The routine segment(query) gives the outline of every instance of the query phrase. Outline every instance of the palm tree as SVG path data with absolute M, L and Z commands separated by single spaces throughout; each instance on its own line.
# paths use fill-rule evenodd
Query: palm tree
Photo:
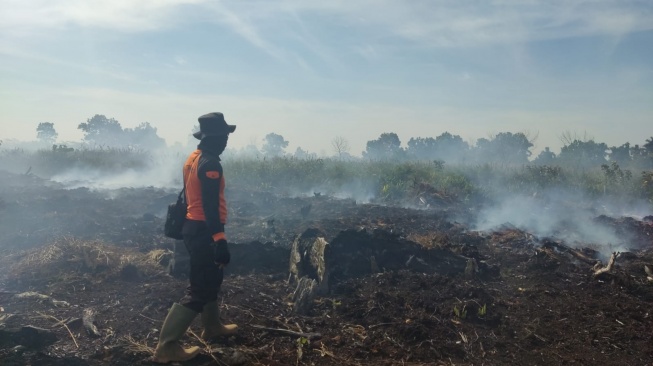
M 650 137 L 652 138 L 646 140 L 646 144 L 643 145 L 643 146 L 649 154 L 653 154 L 653 137 Z

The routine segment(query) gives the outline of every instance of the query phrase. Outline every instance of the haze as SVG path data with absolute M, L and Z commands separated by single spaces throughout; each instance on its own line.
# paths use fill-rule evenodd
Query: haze
M 211 111 L 223 111 L 229 122 L 240 126 L 230 144 L 236 147 L 259 143 L 269 131 L 283 135 L 290 143 L 289 152 L 299 146 L 314 153 L 328 152 L 334 136 L 346 136 L 353 154 L 360 154 L 367 142 L 385 132 L 396 132 L 404 144 L 412 137 L 433 137 L 447 131 L 471 141 L 504 131 L 537 134 L 535 152 L 547 146 L 559 150 L 561 133 L 590 131 L 596 140 L 617 146 L 627 142 L 641 145 L 650 134 L 653 108 L 653 2 L 644 1 L 389 1 L 223 1 L 183 0 L 155 1 L 0 0 L 0 139 L 35 140 L 38 122 L 54 122 L 60 141 L 79 141 L 83 135 L 76 126 L 98 113 L 114 118 L 127 128 L 149 121 L 169 143 L 185 142 L 198 116 Z

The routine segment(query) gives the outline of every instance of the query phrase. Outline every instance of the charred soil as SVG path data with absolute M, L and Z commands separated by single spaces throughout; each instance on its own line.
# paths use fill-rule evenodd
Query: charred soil
M 539 238 L 510 226 L 483 233 L 470 230 L 454 218 L 475 213 L 455 201 L 421 210 L 362 203 L 317 195 L 310 197 L 279 197 L 270 193 L 233 190 L 229 192 L 231 217 L 228 232 L 233 257 L 220 295 L 222 318 L 241 325 L 238 335 L 201 343 L 199 318 L 182 341 L 203 347 L 203 353 L 187 365 L 651 365 L 653 361 L 653 273 L 653 226 L 652 220 L 602 216 L 595 219 L 631 244 L 628 252 L 619 253 L 611 270 L 598 273 L 609 261 L 590 244 L 573 247 L 554 238 Z M 0 172 L 0 359 L 2 365 L 147 365 L 168 308 L 184 294 L 186 278 L 169 276 L 166 268 L 173 256 L 173 241 L 162 236 L 164 210 L 176 198 L 176 193 L 153 188 L 108 191 L 70 190 L 37 177 Z M 294 281 L 288 281 L 292 242 L 308 229 L 320 234 L 329 244 L 329 281 L 325 292 L 314 298 L 305 314 L 293 312 Z

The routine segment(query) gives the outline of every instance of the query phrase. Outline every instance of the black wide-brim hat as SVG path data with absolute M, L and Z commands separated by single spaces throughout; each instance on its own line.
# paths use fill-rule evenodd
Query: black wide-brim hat
M 235 131 L 237 125 L 231 125 L 227 124 L 222 113 L 218 112 L 214 112 L 203 115 L 198 118 L 200 129 L 199 131 L 193 134 L 194 137 L 201 140 L 203 137 L 210 136 L 225 136 Z

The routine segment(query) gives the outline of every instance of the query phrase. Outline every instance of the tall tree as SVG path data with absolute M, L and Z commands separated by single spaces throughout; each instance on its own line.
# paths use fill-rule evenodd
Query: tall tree
M 435 141 L 436 143 L 436 159 L 442 160 L 451 163 L 459 163 L 464 161 L 468 153 L 470 146 L 458 135 L 453 135 L 448 132 L 444 132 L 444 133 L 436 137 Z
M 574 140 L 570 144 L 563 146 L 558 158 L 560 162 L 576 167 L 588 168 L 591 167 L 597 167 L 606 163 L 608 147 L 605 143 L 598 143 L 592 140 L 587 141 Z
M 363 153 L 363 157 L 370 159 L 377 160 L 396 159 L 401 157 L 404 151 L 401 147 L 400 139 L 396 133 L 382 133 L 378 139 L 374 140 L 368 141 L 366 145 L 366 149 Z
M 650 137 L 652 138 L 647 139 L 645 145 L 644 143 L 643 148 L 650 154 L 648 155 L 653 155 L 653 137 Z
M 289 142 L 284 139 L 280 134 L 270 133 L 264 137 L 264 143 L 262 147 L 262 151 L 265 155 L 273 157 L 282 156 L 285 152 L 285 148 L 288 146 Z
M 653 169 L 653 136 L 652 138 L 647 139 L 645 144 L 640 148 L 637 144 L 631 151 L 633 158 L 639 167 L 643 169 Z
M 406 151 L 407 155 L 412 159 L 423 160 L 432 160 L 437 159 L 437 152 L 436 139 L 429 137 L 424 138 L 420 137 L 412 138 L 408 141 Z
M 528 159 L 532 154 L 530 150 L 533 144 L 524 133 L 518 133 L 504 132 L 498 134 L 490 140 L 483 138 L 477 140 L 476 149 L 477 159 L 481 162 L 492 162 L 510 164 L 524 164 L 528 163 Z
M 630 151 L 630 155 L 634 158 L 646 157 L 648 153 L 646 149 L 642 146 L 636 144 L 631 147 Z
M 110 119 L 103 115 L 96 114 L 96 115 L 88 119 L 87 122 L 78 124 L 78 128 L 84 132 L 84 140 L 87 142 L 102 145 L 108 145 L 113 146 L 123 144 L 121 139 L 123 130 L 119 122 L 111 117 Z
M 629 144 L 628 142 L 618 147 L 614 146 L 610 147 L 610 152 L 609 156 L 610 160 L 617 163 L 622 166 L 628 164 L 632 161 L 630 142 Z
M 133 129 L 129 128 L 125 128 L 123 132 L 125 142 L 131 146 L 147 149 L 156 149 L 165 147 L 165 140 L 157 135 L 157 128 L 153 127 L 149 122 L 143 122 Z
M 41 141 L 45 143 L 52 144 L 57 140 L 58 134 L 54 127 L 54 123 L 50 122 L 42 122 L 38 124 L 36 131 L 37 131 L 37 138 Z

